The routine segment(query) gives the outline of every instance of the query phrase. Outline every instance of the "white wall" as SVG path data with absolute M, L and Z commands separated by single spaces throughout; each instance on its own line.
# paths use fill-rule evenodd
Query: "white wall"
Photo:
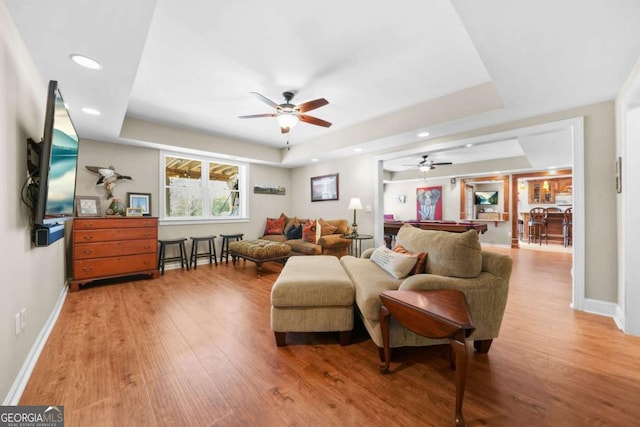
M 0 393 L 5 404 L 9 404 L 16 391 L 12 387 L 22 368 L 27 365 L 31 351 L 65 289 L 65 249 L 64 240 L 60 240 L 48 247 L 35 248 L 31 245 L 27 211 L 20 202 L 20 189 L 26 178 L 26 141 L 28 136 L 39 141 L 43 136 L 44 113 L 47 93 L 46 88 L 48 76 L 43 77 L 39 75 L 15 28 L 4 3 L 0 1 L 0 149 L 3 153 L 0 157 L 0 197 L 3 202 L 0 206 L 0 234 L 2 238 L 0 249 L 3 277 L 0 287 L 2 294 L 0 302 Z M 22 309 L 26 308 L 27 320 L 25 329 L 16 337 L 14 315 Z

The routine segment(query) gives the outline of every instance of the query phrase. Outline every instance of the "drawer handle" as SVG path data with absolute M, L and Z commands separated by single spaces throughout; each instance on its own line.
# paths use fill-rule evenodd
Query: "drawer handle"
M 144 266 L 145 265 L 148 265 L 152 263 L 149 261 L 143 261 Z
M 89 273 L 87 272 L 91 272 L 95 269 L 92 267 L 84 267 L 82 268 L 83 272 Z
M 93 223 L 83 223 L 82 226 L 84 228 L 93 228 Z
M 144 245 L 143 248 L 145 249 L 149 249 L 152 248 L 148 245 Z
M 93 240 L 94 236 L 92 235 L 86 235 L 82 237 L 85 239 L 83 240 Z
M 94 251 L 90 249 L 84 249 L 83 252 L 83 254 L 87 255 L 92 254 L 93 254 Z

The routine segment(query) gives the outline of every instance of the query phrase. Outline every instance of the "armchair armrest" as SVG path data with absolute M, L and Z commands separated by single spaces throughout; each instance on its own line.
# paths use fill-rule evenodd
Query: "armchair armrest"
M 343 239 L 341 234 L 331 234 L 323 236 L 318 239 L 317 244 L 324 248 L 337 247 L 344 247 L 350 245 L 351 241 L 347 239 Z

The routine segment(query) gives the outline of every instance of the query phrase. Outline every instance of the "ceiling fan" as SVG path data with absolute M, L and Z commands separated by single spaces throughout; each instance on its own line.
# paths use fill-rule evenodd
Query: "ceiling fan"
M 436 169 L 436 166 L 447 165 L 452 165 L 452 162 L 435 162 L 431 160 L 428 159 L 428 154 L 424 154 L 426 155 L 422 155 L 422 160 L 416 165 L 405 165 L 408 166 L 412 166 L 418 169 L 422 172 L 427 172 L 432 169 Z
M 319 108 L 329 103 L 326 99 L 320 98 L 297 105 L 291 103 L 295 93 L 288 91 L 283 93 L 285 103 L 279 104 L 256 92 L 249 92 L 268 105 L 276 109 L 276 113 L 270 113 L 240 116 L 238 118 L 249 118 L 276 117 L 280 125 L 282 133 L 287 133 L 300 121 L 311 124 L 325 127 L 329 127 L 333 124 L 326 121 L 303 113 Z

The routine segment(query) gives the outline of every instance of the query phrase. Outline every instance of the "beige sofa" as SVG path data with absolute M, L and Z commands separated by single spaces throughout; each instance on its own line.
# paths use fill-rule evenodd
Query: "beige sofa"
M 291 248 L 291 255 L 331 255 L 341 257 L 348 254 L 351 240 L 340 237 L 349 232 L 349 227 L 346 219 L 341 219 L 329 220 L 323 221 L 336 228 L 331 234 L 322 235 L 318 234 L 316 242 L 312 243 L 301 239 L 288 239 L 285 233 L 292 226 L 299 224 L 304 225 L 308 220 L 295 217 L 285 217 L 285 224 L 283 234 L 275 234 L 263 235 L 260 239 L 268 240 L 288 244 Z
M 355 288 L 355 301 L 364 325 L 376 345 L 381 349 L 383 345 L 379 317 L 381 302 L 379 296 L 382 290 L 397 290 L 459 289 L 465 294 L 476 329 L 469 339 L 474 341 L 475 350 L 484 353 L 488 352 L 493 339 L 498 336 L 507 300 L 509 282 L 512 266 L 512 259 L 508 256 L 482 250 L 477 232 L 473 230 L 462 233 L 451 233 L 442 231 L 422 230 L 407 224 L 399 229 L 396 243 L 412 253 L 427 252 L 427 257 L 425 269 L 426 273 L 413 275 L 403 279 L 396 279 L 375 263 L 369 259 L 375 249 L 369 249 L 363 253 L 361 259 L 350 256 L 341 258 L 341 264 L 349 276 Z M 421 346 L 447 343 L 447 340 L 435 340 L 420 336 L 410 331 L 392 319 L 390 325 L 390 347 Z

